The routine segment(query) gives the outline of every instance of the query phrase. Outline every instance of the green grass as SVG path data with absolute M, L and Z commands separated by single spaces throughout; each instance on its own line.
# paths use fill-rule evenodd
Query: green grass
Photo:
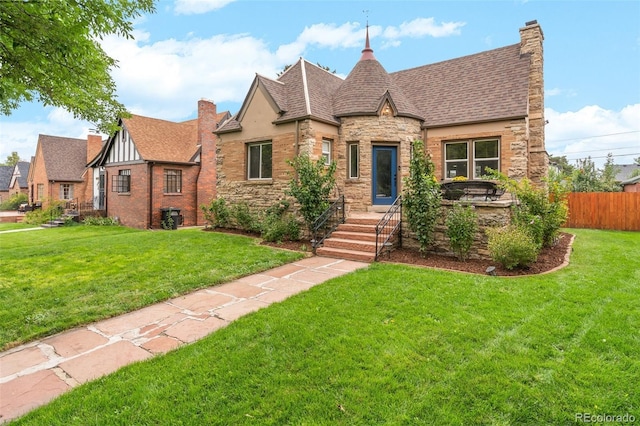
M 300 258 L 300 254 L 258 245 L 251 238 L 203 231 L 198 229 L 153 232 L 119 227 L 101 227 L 76 226 L 53 229 L 0 234 L 0 258 L 2 263 L 0 281 L 0 348 L 4 348 L 84 324 L 126 312 L 194 290 L 230 280 L 234 278 L 270 268 Z
M 0 232 L 13 230 L 24 229 L 34 228 L 38 228 L 38 225 L 29 224 L 21 223 L 0 223 Z
M 75 389 L 15 423 L 39 425 L 253 424 L 438 425 L 575 425 L 577 412 L 595 415 L 631 415 L 640 420 L 640 360 L 637 353 L 640 345 L 640 233 L 571 230 L 577 234 L 570 266 L 554 273 L 534 277 L 501 278 L 431 270 L 399 265 L 379 264 L 330 281 L 301 294 L 244 317 L 199 342 L 124 369 Z

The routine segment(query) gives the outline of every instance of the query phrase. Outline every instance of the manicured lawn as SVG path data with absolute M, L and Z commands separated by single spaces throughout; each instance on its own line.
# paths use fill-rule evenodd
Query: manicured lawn
M 37 225 L 21 223 L 0 223 L 0 232 L 5 231 L 24 229 L 32 228 L 36 228 L 39 226 Z
M 155 232 L 116 227 L 76 226 L 52 229 L 0 234 L 0 348 L 5 349 L 10 346 L 135 309 L 191 291 L 279 265 L 300 258 L 300 254 L 257 245 L 254 239 L 193 229 Z
M 30 413 L 15 424 L 85 425 L 146 424 L 346 424 L 506 425 L 575 424 L 579 412 L 591 415 L 631 415 L 640 420 L 640 357 L 640 233 L 571 230 L 577 234 L 570 266 L 549 275 L 514 278 L 489 277 L 422 269 L 401 265 L 379 264 L 330 281 L 283 302 L 244 317 L 199 342 L 124 369 L 69 392 L 47 406 Z

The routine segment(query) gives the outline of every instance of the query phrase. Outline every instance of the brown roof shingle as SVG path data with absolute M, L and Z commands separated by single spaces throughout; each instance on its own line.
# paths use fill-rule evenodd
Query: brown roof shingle
M 137 115 L 133 115 L 129 118 L 123 119 L 123 124 L 131 136 L 138 152 L 144 161 L 154 161 L 188 163 L 197 151 L 197 120 L 192 120 L 182 123 L 178 123 L 152 118 Z
M 46 170 L 47 178 L 50 181 L 83 181 L 82 175 L 85 169 L 87 158 L 87 140 L 46 135 L 40 134 L 38 142 L 41 148 Z

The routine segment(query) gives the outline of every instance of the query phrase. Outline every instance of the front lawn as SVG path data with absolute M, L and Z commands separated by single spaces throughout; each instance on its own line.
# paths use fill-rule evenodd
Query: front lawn
M 258 245 L 254 239 L 193 229 L 154 232 L 120 227 L 75 226 L 43 230 L 0 234 L 0 257 L 2 264 L 0 275 L 0 348 L 4 349 L 36 338 L 140 308 L 196 289 L 210 286 L 245 275 L 277 266 L 301 257 L 301 254 Z
M 551 274 L 516 278 L 492 277 L 381 263 L 331 281 L 240 319 L 196 343 L 121 370 L 113 374 L 77 388 L 15 423 L 27 425 L 182 424 L 311 424 L 540 425 L 574 424 L 587 416 L 630 416 L 640 421 L 640 360 L 637 353 L 640 346 L 640 233 L 572 230 L 577 235 L 570 266 Z
M 38 225 L 29 224 L 23 223 L 0 223 L 0 232 L 7 231 L 19 230 L 23 229 L 38 228 Z

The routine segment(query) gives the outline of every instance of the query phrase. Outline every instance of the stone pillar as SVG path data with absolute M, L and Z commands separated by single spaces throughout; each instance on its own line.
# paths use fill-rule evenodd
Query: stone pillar
M 520 44 L 521 55 L 530 55 L 529 85 L 528 104 L 529 104 L 528 119 L 528 176 L 535 184 L 542 185 L 548 169 L 548 156 L 545 145 L 544 95 L 543 60 L 543 43 L 544 37 L 540 25 L 534 20 L 526 23 L 525 27 L 520 29 L 521 40 Z

